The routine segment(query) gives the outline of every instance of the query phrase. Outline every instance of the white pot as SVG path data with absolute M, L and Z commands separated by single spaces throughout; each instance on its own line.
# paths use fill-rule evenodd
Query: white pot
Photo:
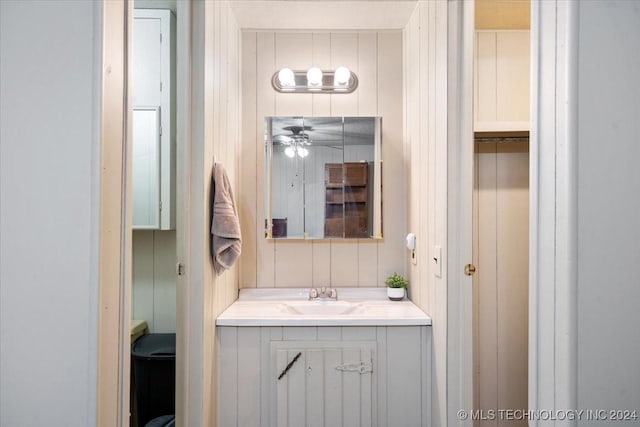
M 403 300 L 405 296 L 405 288 L 395 288 L 387 287 L 387 295 L 390 300 L 397 301 Z

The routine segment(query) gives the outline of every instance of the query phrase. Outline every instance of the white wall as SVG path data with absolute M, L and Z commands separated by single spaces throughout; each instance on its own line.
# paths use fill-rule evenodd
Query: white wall
M 410 172 L 408 189 L 409 221 L 408 231 L 415 233 L 417 237 L 416 249 L 417 265 L 409 264 L 410 298 L 433 318 L 432 397 L 432 421 L 434 426 L 446 425 L 447 379 L 447 271 L 446 267 L 447 239 L 447 31 L 447 1 L 420 1 L 404 31 L 404 63 L 405 81 L 404 92 L 405 114 L 405 168 Z M 443 255 L 442 276 L 436 277 L 436 266 L 432 261 L 435 245 L 441 246 Z
M 532 195 L 531 336 L 529 403 L 532 409 L 565 408 L 637 410 L 640 399 L 640 336 L 637 331 L 640 315 L 637 306 L 640 294 L 635 266 L 640 255 L 640 230 L 637 219 L 640 215 L 640 170 L 637 164 L 640 153 L 637 138 L 639 133 L 640 89 L 636 82 L 640 69 L 640 29 L 637 25 L 640 15 L 640 6 L 634 2 L 560 2 L 535 2 L 532 11 L 532 36 L 534 51 L 534 95 L 532 150 L 532 182 L 538 182 L 537 192 Z M 589 423 L 583 420 L 578 425 L 613 425 L 611 420 Z M 628 423 L 636 426 L 637 419 Z
M 99 92 L 101 52 L 100 2 L 71 2 L 49 1 L 37 2 L 1 1 L 0 6 L 0 140 L 0 236 L 0 424 L 4 426 L 62 425 L 84 427 L 96 424 L 97 319 L 99 207 Z
M 178 204 L 184 215 L 178 222 L 178 259 L 185 264 L 185 275 L 178 278 L 177 305 L 177 352 L 178 368 L 185 370 L 178 374 L 177 394 L 182 402 L 175 408 L 180 425 L 203 426 L 215 425 L 217 373 L 215 367 L 215 318 L 237 298 L 238 264 L 220 276 L 215 275 L 210 249 L 211 235 L 211 179 L 215 158 L 225 169 L 238 202 L 238 172 L 240 129 L 240 31 L 228 1 L 178 3 L 178 18 L 192 17 L 189 33 L 190 42 L 179 37 L 180 48 L 191 48 L 191 61 L 188 79 L 178 80 L 181 90 L 190 100 L 190 116 L 185 109 L 178 111 L 178 121 L 186 126 L 178 129 L 178 141 L 185 140 L 178 148 L 178 168 L 189 178 Z M 179 71 L 184 66 L 179 55 L 178 60 Z M 180 361 L 181 353 L 184 358 L 188 354 L 188 359 Z M 187 28 L 178 28 L 179 34 Z M 180 233 L 185 233 L 183 241 Z
M 299 32 L 243 31 L 242 36 L 242 109 L 242 136 L 239 204 L 244 239 L 240 275 L 240 287 L 380 286 L 384 284 L 384 279 L 395 271 L 402 274 L 406 271 L 404 241 L 406 230 L 406 170 L 402 140 L 402 40 L 400 31 L 372 32 Z M 264 194 L 263 187 L 264 165 L 264 116 L 382 116 L 383 178 L 383 240 L 357 240 L 292 241 L 265 240 L 264 235 Z M 324 94 L 277 94 L 271 86 L 270 79 L 274 72 L 284 66 L 304 70 L 313 65 L 327 70 L 345 64 L 359 76 L 359 88 L 351 94 L 330 95 Z
M 577 257 L 577 404 L 579 408 L 640 409 L 640 336 L 638 329 L 640 314 L 637 304 L 640 299 L 640 280 L 634 267 L 640 258 L 640 166 L 640 146 L 637 139 L 640 134 L 640 86 L 637 82 L 640 70 L 640 6 L 637 2 L 615 1 L 611 2 L 580 2 L 579 7 L 577 109 Z

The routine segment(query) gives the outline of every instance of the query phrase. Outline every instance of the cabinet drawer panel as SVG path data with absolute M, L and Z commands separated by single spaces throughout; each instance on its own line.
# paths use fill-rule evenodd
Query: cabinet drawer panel
M 366 186 L 367 184 L 368 172 L 367 174 L 368 163 L 344 163 L 344 184 L 351 186 Z

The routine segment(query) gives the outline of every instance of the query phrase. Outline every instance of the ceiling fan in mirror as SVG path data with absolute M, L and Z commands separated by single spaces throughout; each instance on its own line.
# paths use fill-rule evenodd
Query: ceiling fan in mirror
M 309 155 L 309 150 L 305 147 L 311 145 L 311 140 L 308 133 L 305 131 L 311 131 L 314 129 L 310 126 L 302 126 L 293 125 L 289 126 L 282 127 L 282 129 L 291 133 L 289 134 L 279 134 L 273 136 L 273 142 L 283 146 L 285 146 L 284 152 L 287 157 L 292 158 L 296 156 L 303 158 Z

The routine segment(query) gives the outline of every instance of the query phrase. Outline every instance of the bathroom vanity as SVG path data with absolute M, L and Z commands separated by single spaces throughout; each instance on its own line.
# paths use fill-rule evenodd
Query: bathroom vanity
M 309 289 L 264 289 L 242 290 L 239 299 L 217 318 L 218 372 L 218 426 L 415 426 L 430 425 L 431 384 L 431 319 L 409 300 L 394 302 L 387 300 L 384 288 L 339 288 L 337 301 L 325 299 L 309 300 Z

